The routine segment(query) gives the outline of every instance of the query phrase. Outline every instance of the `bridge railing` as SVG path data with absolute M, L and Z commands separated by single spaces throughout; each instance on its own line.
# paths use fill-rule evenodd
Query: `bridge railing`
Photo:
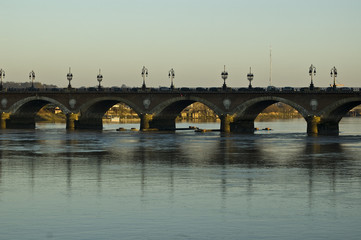
M 177 92 L 182 93 L 193 92 L 204 93 L 206 92 L 211 93 L 224 92 L 253 93 L 270 92 L 293 93 L 299 93 L 320 92 L 318 93 L 327 92 L 347 93 L 354 92 L 360 92 L 361 88 L 357 87 L 343 87 L 334 89 L 331 87 L 326 87 L 314 88 L 314 90 L 311 90 L 307 87 L 296 88 L 292 87 L 281 87 L 267 86 L 269 87 L 239 88 L 228 88 L 225 90 L 219 87 L 212 87 L 208 88 L 200 87 L 191 88 L 187 87 L 176 88 L 172 89 L 167 87 L 152 88 L 148 88 L 144 90 L 141 88 L 131 88 L 117 87 L 103 88 L 87 87 L 89 88 L 84 87 L 68 89 L 69 88 L 4 88 L 1 92 L 28 93 L 42 92 L 53 93 L 78 92 L 77 93 L 105 92 L 142 93 L 147 92 L 168 93 Z

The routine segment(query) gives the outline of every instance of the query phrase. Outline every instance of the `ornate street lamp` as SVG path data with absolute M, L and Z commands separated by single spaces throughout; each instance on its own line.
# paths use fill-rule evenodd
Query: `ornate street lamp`
M 146 89 L 145 78 L 148 77 L 148 69 L 144 66 L 143 66 L 141 74 L 143 79 L 142 90 L 145 90 Z
M 71 73 L 71 69 L 69 66 L 69 73 L 67 75 L 67 80 L 69 81 L 68 88 L 69 89 L 73 88 L 71 86 L 71 81 L 73 77 L 73 74 Z
M 33 89 L 34 87 L 35 73 L 33 70 L 29 73 L 29 78 L 32 82 L 31 88 Z
M 0 92 L 3 88 L 3 78 L 5 78 L 5 71 L 2 69 L 0 69 L 0 80 L 1 78 L 0 87 Z
M 97 81 L 99 82 L 98 89 L 99 91 L 101 88 L 101 82 L 103 78 L 103 76 L 101 74 L 101 69 L 99 69 L 99 74 L 97 76 Z
M 333 76 L 333 84 L 332 86 L 335 91 L 336 89 L 336 84 L 337 70 L 335 67 L 335 65 L 331 70 L 330 74 L 331 76 L 332 78 Z
M 227 89 L 226 83 L 225 82 L 228 77 L 228 72 L 226 72 L 225 68 L 225 64 L 224 66 L 224 70 L 221 74 L 221 76 L 224 81 L 224 83 L 222 89 L 225 90 Z
M 173 68 L 169 71 L 168 76 L 171 80 L 171 85 L 170 87 L 173 91 L 174 87 L 173 80 L 175 76 L 175 72 L 174 72 Z
M 316 74 L 316 69 L 313 65 L 312 63 L 309 69 L 309 74 L 311 77 L 310 91 L 311 90 L 315 89 L 314 88 L 313 80 L 313 76 L 317 75 Z
M 247 88 L 251 89 L 252 88 L 251 81 L 253 80 L 254 76 L 252 72 L 251 73 L 251 68 L 250 66 L 250 71 L 247 75 L 247 79 L 249 80 L 249 87 Z

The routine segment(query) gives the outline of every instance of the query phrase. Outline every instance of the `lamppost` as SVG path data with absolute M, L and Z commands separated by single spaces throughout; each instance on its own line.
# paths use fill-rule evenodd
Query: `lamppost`
M 251 89 L 252 88 L 251 81 L 253 80 L 254 76 L 252 72 L 251 73 L 251 68 L 250 66 L 250 71 L 247 75 L 247 79 L 249 80 L 249 87 L 247 88 Z
M 335 65 L 331 70 L 330 74 L 331 76 L 332 78 L 333 76 L 333 86 L 332 86 L 334 91 L 335 89 L 336 91 L 336 84 L 337 70 L 335 67 Z
M 315 89 L 314 88 L 313 80 L 313 76 L 317 75 L 316 74 L 316 69 L 313 65 L 312 63 L 309 69 L 309 74 L 311 77 L 310 91 L 311 90 Z
M 69 73 L 67 75 L 67 79 L 69 82 L 68 87 L 69 91 L 72 87 L 71 86 L 71 81 L 73 77 L 73 74 L 71 73 L 71 69 L 69 66 Z
M 170 87 L 173 91 L 174 87 L 173 80 L 175 76 L 175 73 L 173 68 L 169 71 L 168 76 L 171 80 L 171 85 Z
M 221 74 L 221 76 L 224 81 L 222 89 L 225 90 L 227 89 L 226 83 L 225 82 L 228 77 L 228 72 L 226 72 L 225 68 L 225 64 L 224 66 L 224 70 Z
M 0 92 L 3 88 L 3 78 L 5 78 L 5 71 L 2 69 L 0 69 L 0 80 L 1 78 L 0 87 Z
M 101 74 L 101 69 L 99 69 L 99 74 L 97 76 L 97 81 L 99 82 L 98 89 L 99 91 L 101 88 L 101 82 L 103 78 L 103 76 Z
M 29 73 L 29 78 L 32 82 L 31 86 L 32 90 L 34 87 L 35 73 L 33 70 Z
M 143 66 L 141 74 L 143 79 L 142 90 L 145 90 L 146 89 L 145 78 L 148 77 L 148 69 L 144 66 Z

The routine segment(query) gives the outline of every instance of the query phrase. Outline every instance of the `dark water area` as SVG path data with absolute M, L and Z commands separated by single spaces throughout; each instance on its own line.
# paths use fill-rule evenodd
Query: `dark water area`
M 115 131 L 119 126 L 129 129 L 139 124 L 106 124 L 104 131 L 66 131 L 63 124 L 38 124 L 36 130 L 4 130 L 0 132 L 0 239 L 360 239 L 361 209 L 361 118 L 345 118 L 340 124 L 341 134 L 336 137 L 307 137 L 305 120 L 293 120 L 255 123 L 260 128 L 271 127 L 273 131 L 259 131 L 252 135 L 224 134 L 217 132 L 196 133 L 192 131 L 178 131 L 174 133 Z M 218 123 L 199 123 L 200 128 L 219 128 Z M 176 127 L 186 127 L 193 124 L 181 123 Z

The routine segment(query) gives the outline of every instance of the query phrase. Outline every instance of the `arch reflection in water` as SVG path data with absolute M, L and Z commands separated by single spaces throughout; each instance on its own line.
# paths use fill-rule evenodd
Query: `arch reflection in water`
M 326 219 L 333 219 L 335 228 L 353 227 L 347 219 L 352 208 L 354 217 L 361 216 L 358 210 L 360 194 L 360 178 L 361 165 L 356 156 L 360 154 L 361 141 L 357 137 L 349 136 L 329 138 L 309 138 L 303 133 L 275 133 L 255 135 L 222 134 L 218 132 L 199 134 L 192 132 L 160 133 L 122 132 L 108 131 L 90 132 L 82 131 L 72 132 L 56 129 L 39 130 L 33 131 L 3 131 L 0 136 L 0 194 L 2 218 L 0 228 L 1 232 L 15 232 L 18 239 L 27 234 L 23 229 L 34 229 L 41 233 L 44 227 L 59 235 L 65 225 L 69 239 L 75 238 L 75 232 L 86 224 L 100 234 L 106 236 L 110 233 L 119 236 L 125 228 L 135 236 L 140 237 L 139 228 L 155 236 L 166 229 L 193 229 L 203 236 L 199 222 L 208 226 L 207 233 L 217 237 L 221 235 L 244 236 L 240 225 L 255 231 L 270 225 L 288 236 L 286 228 L 280 229 L 290 218 L 295 224 L 292 230 L 310 231 L 318 237 L 319 231 L 304 227 L 311 221 L 321 222 Z M 16 231 L 2 220 L 16 222 L 21 231 Z M 41 227 L 33 223 L 34 218 L 41 223 Z M 58 218 L 67 220 L 60 224 Z M 269 232 L 262 231 L 258 237 Z M 173 238 L 169 232 L 166 238 Z M 328 233 L 321 230 L 323 236 Z M 152 219 L 152 224 L 146 219 Z
M 16 131 L 9 134 L 13 141 L 2 141 L 2 148 L 0 152 L 2 157 L 2 169 L 7 167 L 8 162 L 19 167 L 26 166 L 32 180 L 42 176 L 36 174 L 37 170 L 42 171 L 53 171 L 55 167 L 61 166 L 67 182 L 68 189 L 72 187 L 72 178 L 77 171 L 89 175 L 95 174 L 92 178 L 96 182 L 100 183 L 104 180 L 102 176 L 103 166 L 107 169 L 120 168 L 125 165 L 132 167 L 134 171 L 141 169 L 139 173 L 142 185 L 147 184 L 147 180 L 151 181 L 153 176 L 159 180 L 170 174 L 165 172 L 170 170 L 174 173 L 178 169 L 190 174 L 194 169 L 205 169 L 209 170 L 213 167 L 222 169 L 220 173 L 224 174 L 227 167 L 231 167 L 233 172 L 242 169 L 237 178 L 241 177 L 243 169 L 269 169 L 282 167 L 314 170 L 318 167 L 322 170 L 342 171 L 344 175 L 353 163 L 350 157 L 345 155 L 341 144 L 337 142 L 340 138 L 335 138 L 333 142 L 326 138 L 310 139 L 302 137 L 295 140 L 303 144 L 287 148 L 288 142 L 291 138 L 281 140 L 279 135 L 274 135 L 277 139 L 254 135 L 232 135 L 213 133 L 195 137 L 194 133 L 180 133 L 176 134 L 170 133 L 159 134 L 145 133 L 125 133 L 120 136 L 112 133 L 67 133 L 64 138 L 53 136 L 40 132 L 29 132 L 22 134 Z M 227 182 L 226 175 L 216 176 L 221 178 L 223 182 Z M 279 141 L 276 146 L 273 140 Z M 174 175 L 170 177 L 174 183 Z M 58 171 L 59 175 L 62 171 Z

